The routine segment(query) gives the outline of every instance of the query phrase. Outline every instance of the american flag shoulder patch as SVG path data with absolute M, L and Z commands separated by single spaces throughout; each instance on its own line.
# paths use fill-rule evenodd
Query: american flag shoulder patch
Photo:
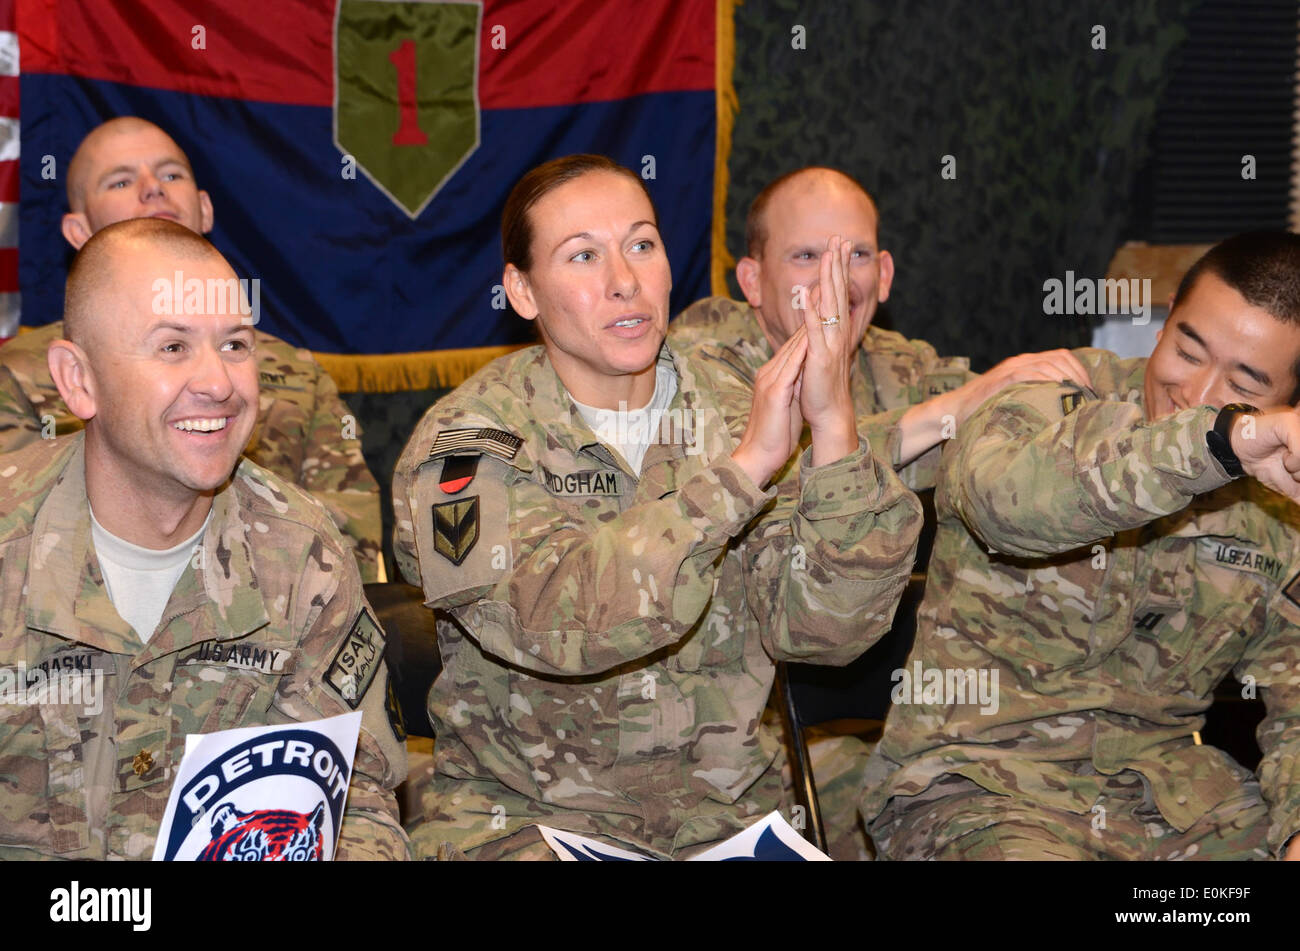
M 522 444 L 522 439 L 514 434 L 498 429 L 483 428 L 444 430 L 435 438 L 427 458 L 431 460 L 454 455 L 468 455 L 489 453 L 507 462 L 512 461 Z

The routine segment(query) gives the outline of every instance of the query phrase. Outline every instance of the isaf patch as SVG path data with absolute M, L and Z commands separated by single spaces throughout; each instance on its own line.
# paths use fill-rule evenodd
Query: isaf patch
M 460 566 L 479 539 L 479 496 L 475 495 L 466 499 L 434 504 L 432 508 L 433 537 L 435 550 L 454 565 Z
M 367 610 L 363 608 L 327 670 L 324 680 L 339 694 L 352 710 L 357 710 L 383 662 L 385 640 L 382 631 Z

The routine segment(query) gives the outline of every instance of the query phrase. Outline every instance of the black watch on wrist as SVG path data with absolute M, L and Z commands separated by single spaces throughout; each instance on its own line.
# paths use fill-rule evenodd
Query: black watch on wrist
M 1241 403 L 1230 403 L 1221 409 L 1216 419 L 1213 429 L 1206 433 L 1206 443 L 1210 452 L 1221 465 L 1230 477 L 1237 478 L 1245 474 L 1240 462 L 1231 445 L 1230 438 L 1232 428 L 1237 418 L 1242 415 L 1260 413 L 1259 409 L 1249 404 Z

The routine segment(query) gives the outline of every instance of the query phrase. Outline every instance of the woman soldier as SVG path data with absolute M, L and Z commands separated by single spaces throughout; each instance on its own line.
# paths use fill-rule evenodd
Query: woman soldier
M 442 672 L 430 693 L 429 712 L 437 731 L 435 775 L 411 831 L 417 854 L 487 858 L 551 858 L 537 823 L 610 840 L 664 857 L 689 857 L 782 805 L 777 739 L 760 723 L 778 659 L 847 664 L 886 631 L 910 570 L 921 519 L 919 504 L 857 437 L 849 388 L 847 242 L 831 241 L 805 324 L 759 373 L 753 390 L 727 392 L 665 347 L 671 275 L 653 204 L 638 175 L 602 156 L 577 155 L 551 161 L 527 173 L 512 190 L 503 213 L 504 286 L 514 311 L 537 324 L 543 344 L 496 360 L 428 410 L 403 452 L 394 479 L 398 560 L 404 575 L 459 623 L 440 627 Z M 761 489 L 797 448 L 802 422 L 812 434 L 787 498 Z

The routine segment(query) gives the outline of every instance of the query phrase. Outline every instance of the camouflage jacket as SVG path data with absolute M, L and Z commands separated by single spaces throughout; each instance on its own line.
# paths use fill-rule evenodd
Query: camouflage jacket
M 200 546 L 170 597 L 160 625 L 146 646 L 110 602 L 92 545 L 84 471 L 84 436 L 39 441 L 0 459 L 0 686 L 0 858 L 150 858 L 187 734 L 318 719 L 361 708 L 364 716 L 339 847 L 339 858 L 404 858 L 408 850 L 392 790 L 406 775 L 405 749 L 388 722 L 382 636 L 361 619 L 368 606 L 345 544 L 319 504 L 245 459 L 214 501 L 214 512 Z M 28 705 L 12 688 L 41 671 L 103 671 L 100 709 L 83 702 Z M 339 694 L 336 660 L 351 632 L 369 639 L 379 654 L 368 671 L 369 689 L 350 701 Z
M 428 708 L 437 729 L 436 807 L 411 834 L 418 855 L 448 842 L 469 850 L 536 822 L 614 838 L 664 856 L 682 855 L 731 834 L 782 803 L 776 739 L 760 724 L 778 658 L 844 665 L 886 632 L 910 570 L 920 523 L 919 503 L 862 443 L 846 458 L 813 470 L 806 455 L 795 497 L 759 490 L 730 458 L 748 415 L 747 393 L 716 390 L 690 362 L 664 348 L 659 359 L 673 366 L 681 383 L 638 478 L 625 470 L 581 418 L 540 346 L 494 361 L 425 414 L 401 457 L 394 478 L 397 560 L 407 580 L 423 587 L 430 606 L 450 610 L 462 628 L 439 638 L 444 668 L 431 693 Z
M 309 353 L 259 330 L 255 342 L 259 366 L 260 405 L 257 424 L 244 455 L 258 465 L 309 492 L 324 504 L 355 553 L 363 582 L 378 581 L 378 559 L 382 534 L 379 486 L 362 458 L 359 427 L 352 423 L 357 435 L 344 438 L 345 419 L 350 413 L 331 378 Z M 23 334 L 0 346 L 0 453 L 11 452 L 41 438 L 78 432 L 84 424 L 65 405 L 49 373 L 46 358 L 48 345 L 62 336 L 62 321 Z M 50 416 L 52 425 L 46 426 L 43 417 Z
M 1238 789 L 1226 753 L 1195 741 L 1216 686 L 1230 672 L 1260 691 L 1269 713 L 1257 734 L 1264 754 L 1259 774 L 1273 816 L 1269 842 L 1276 849 L 1300 827 L 1300 523 L 1295 506 L 1246 477 L 1231 483 L 1204 443 L 1218 411 L 1211 407 L 1193 407 L 1151 423 L 1142 410 L 1144 359 L 1122 360 L 1105 351 L 1085 349 L 1074 352 L 1089 370 L 1095 392 L 1064 384 L 1019 384 L 988 402 L 961 427 L 949 449 L 935 497 L 939 525 L 907 677 L 896 682 L 885 733 L 868 768 L 864 814 L 877 816 L 890 798 L 916 795 L 942 774 L 959 774 L 997 793 L 1085 815 L 1095 805 L 1102 777 L 1131 769 L 1145 777 L 1164 819 L 1183 831 Z M 980 676 L 991 686 L 989 703 L 971 699 Z
M 877 458 L 889 459 L 907 487 L 916 492 L 934 486 L 942 447 L 937 445 L 902 468 L 899 464 L 902 437 L 898 422 L 909 407 L 961 386 L 974 377 L 966 357 L 941 358 L 927 342 L 908 339 L 895 332 L 869 326 L 860 348 L 853 378 L 853 394 L 860 432 L 869 442 Z M 752 387 L 756 371 L 774 355 L 751 306 L 717 296 L 696 301 L 670 323 L 669 343 L 677 350 L 695 359 L 709 374 L 732 373 Z

